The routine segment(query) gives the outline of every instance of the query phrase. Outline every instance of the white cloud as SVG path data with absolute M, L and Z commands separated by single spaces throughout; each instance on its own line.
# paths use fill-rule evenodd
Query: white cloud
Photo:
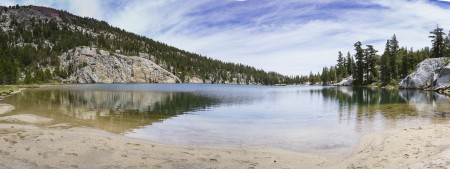
M 101 15 L 102 8 L 100 2 L 97 0 L 71 0 L 73 1 L 68 1 L 70 10 L 69 8 L 68 10 L 74 13 L 77 13 L 77 15 L 82 16 L 87 16 L 95 18 L 102 18 L 102 13 Z
M 188 26 L 196 19 L 183 16 L 194 8 L 190 6 L 183 11 L 178 11 L 176 16 L 170 22 L 180 23 L 170 27 L 171 31 L 161 31 L 165 27 L 147 34 L 156 39 L 178 47 L 219 59 L 247 64 L 268 70 L 277 71 L 291 75 L 300 73 L 307 74 L 311 71 L 315 72 L 320 71 L 321 67 L 335 64 L 337 51 L 341 50 L 345 53 L 353 50 L 353 45 L 356 41 L 371 42 L 381 53 L 387 39 L 396 34 L 402 46 L 414 47 L 416 49 L 424 47 L 429 45 L 428 33 L 438 23 L 445 28 L 450 28 L 450 24 L 446 17 L 450 15 L 450 11 L 423 1 L 380 1 L 366 2 L 371 5 L 377 5 L 381 8 L 354 9 L 335 11 L 336 19 L 331 20 L 321 19 L 297 23 L 286 23 L 270 25 L 259 24 L 268 19 L 276 20 L 283 16 L 287 16 L 291 13 L 296 13 L 295 9 L 282 8 L 283 11 L 273 11 L 273 13 L 268 13 L 253 19 L 259 22 L 254 27 L 246 25 L 220 29 L 214 28 L 203 30 L 190 30 Z M 229 13 L 220 13 L 217 15 L 207 16 L 199 19 L 228 18 Z M 303 8 L 304 13 L 315 13 L 317 9 L 310 7 Z M 278 2 L 269 5 L 276 6 Z
M 317 72 L 324 66 L 334 65 L 339 50 L 345 53 L 353 50 L 353 45 L 356 41 L 369 42 L 374 45 L 377 50 L 382 51 L 387 39 L 396 34 L 401 46 L 407 46 L 416 49 L 429 45 L 428 33 L 438 24 L 445 29 L 450 29 L 450 10 L 425 0 L 398 0 L 346 1 L 338 2 L 330 0 L 313 0 L 297 1 L 293 0 L 277 1 L 245 1 L 239 2 L 233 1 L 189 0 L 185 1 L 169 0 L 157 0 L 147 1 L 143 0 L 125 1 L 49 1 L 39 1 L 27 0 L 19 4 L 34 4 L 64 9 L 75 14 L 93 17 L 107 21 L 113 25 L 163 42 L 186 50 L 222 60 L 242 63 L 273 71 L 277 71 L 288 75 L 307 74 L 311 71 Z M 14 5 L 14 1 L 7 0 L 0 3 L 7 5 Z M 111 7 L 111 3 L 119 3 L 121 7 Z

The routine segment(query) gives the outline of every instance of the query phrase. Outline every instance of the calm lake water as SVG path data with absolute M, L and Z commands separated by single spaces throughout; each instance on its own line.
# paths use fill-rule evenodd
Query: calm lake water
M 17 109 L 3 116 L 18 114 L 34 114 L 54 119 L 53 123 L 69 123 L 76 125 L 93 127 L 135 138 L 144 139 L 166 144 L 238 147 L 272 147 L 307 153 L 340 154 L 345 153 L 349 154 L 361 135 L 393 128 L 439 123 L 449 123 L 450 97 L 434 93 L 411 90 L 388 90 L 364 88 L 304 86 L 286 86 L 282 87 L 260 86 L 185 84 L 94 84 L 90 85 L 68 85 L 27 91 L 5 98 L 2 102 L 14 105 Z

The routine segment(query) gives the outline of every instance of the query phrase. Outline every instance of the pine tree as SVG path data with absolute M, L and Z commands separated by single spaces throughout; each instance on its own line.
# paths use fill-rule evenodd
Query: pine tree
M 350 52 L 348 52 L 347 55 L 347 59 L 346 59 L 347 61 L 346 66 L 347 70 L 347 74 L 349 75 L 353 75 L 353 62 L 352 62 L 353 60 L 350 54 Z
M 344 65 L 343 63 L 342 77 L 344 77 L 344 78 L 348 76 L 347 67 L 346 65 L 347 61 L 346 57 L 343 57 L 343 61 Z
M 434 58 L 443 57 L 443 55 L 445 50 L 444 41 L 444 37 L 445 33 L 443 32 L 443 28 L 439 28 L 439 25 L 437 25 L 436 29 L 435 29 L 429 33 L 433 35 L 431 35 L 428 37 L 433 39 L 431 40 L 432 44 L 432 52 L 431 57 Z
M 380 67 L 381 69 L 381 81 L 383 85 L 386 85 L 390 83 L 391 79 L 391 74 L 390 76 L 391 71 L 390 66 L 390 40 L 387 40 L 387 41 L 384 53 L 383 54 L 381 57 Z
M 39 70 L 35 71 L 35 75 L 34 76 L 33 81 L 37 83 L 43 83 L 45 81 L 44 77 L 45 79 L 44 71 L 41 69 L 37 69 Z
M 339 51 L 338 54 L 338 58 L 336 68 L 337 79 L 335 80 L 339 81 L 343 78 L 345 74 L 344 72 L 346 71 L 345 68 L 345 60 L 341 51 Z
M 396 38 L 396 35 L 394 34 L 390 41 L 389 49 L 390 53 L 389 54 L 390 72 L 390 79 L 393 80 L 397 80 L 398 78 L 398 66 L 396 65 L 399 65 L 397 61 L 398 56 L 398 52 L 399 48 L 398 42 Z
M 405 78 L 408 74 L 410 69 L 412 68 L 413 58 L 414 57 L 412 53 L 413 53 L 412 47 L 409 52 L 405 49 L 402 56 L 403 56 L 402 59 L 401 66 L 400 77 L 401 79 Z
M 324 67 L 322 71 L 321 80 L 322 81 L 322 85 L 328 85 L 329 79 L 329 75 L 328 68 L 326 67 Z
M 450 57 L 450 30 L 449 33 L 445 38 L 444 41 L 444 51 L 443 56 L 446 57 Z
M 48 82 L 52 79 L 52 75 L 51 71 L 47 68 L 46 70 L 45 68 L 44 75 L 44 82 Z
M 309 78 L 308 82 L 309 81 L 311 85 L 313 85 L 317 83 L 315 76 L 311 71 L 309 77 Z
M 362 85 L 364 82 L 364 72 L 365 68 L 364 63 L 364 51 L 361 46 L 362 46 L 361 42 L 357 41 L 354 45 L 356 53 L 355 55 L 356 63 L 356 68 L 354 80 L 355 80 L 354 84 L 357 85 Z
M 26 71 L 24 81 L 23 83 L 28 84 L 32 83 L 32 79 L 31 75 L 29 71 Z
M 378 79 L 378 71 L 376 68 L 376 67 L 378 63 L 378 58 L 376 54 L 378 51 L 374 49 L 372 45 L 367 45 L 367 48 L 365 49 L 366 67 L 366 72 L 365 70 L 366 75 L 366 79 L 368 84 L 372 83 L 376 80 Z

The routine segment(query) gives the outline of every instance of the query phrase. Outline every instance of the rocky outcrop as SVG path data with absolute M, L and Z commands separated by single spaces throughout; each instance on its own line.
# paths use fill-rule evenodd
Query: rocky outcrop
M 70 71 L 74 72 L 69 76 L 67 80 L 72 83 L 174 83 L 181 82 L 179 78 L 147 58 L 150 57 L 146 54 L 140 54 L 140 56 L 126 56 L 115 53 L 110 53 L 110 52 L 91 47 L 78 47 L 60 55 L 60 66 L 70 72 Z
M 350 77 L 347 77 L 342 80 L 338 83 L 333 84 L 333 85 L 338 86 L 351 86 L 353 82 L 353 80 L 352 76 L 348 76 Z
M 205 83 L 204 82 L 204 81 L 198 77 L 194 76 L 192 77 L 187 77 L 185 81 L 188 83 L 197 84 Z
M 441 90 L 449 87 L 450 83 L 450 66 L 448 63 L 449 59 L 444 57 L 442 58 L 434 58 L 426 59 L 417 65 L 415 71 L 409 75 L 399 83 L 399 88 L 416 89 L 426 89 Z
M 445 65 L 440 71 L 438 76 L 435 82 L 433 90 L 441 90 L 448 89 L 450 86 L 450 64 Z

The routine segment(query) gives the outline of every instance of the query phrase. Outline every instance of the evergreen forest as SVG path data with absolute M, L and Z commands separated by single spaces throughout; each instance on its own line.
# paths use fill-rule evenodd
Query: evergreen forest
M 431 31 L 429 36 L 431 44 L 431 47 L 425 47 L 421 49 L 414 50 L 413 48 L 404 47 L 400 47 L 399 42 L 395 34 L 391 38 L 386 41 L 384 52 L 380 55 L 376 49 L 370 44 L 364 45 L 359 41 L 354 44 L 354 54 L 351 54 L 350 51 L 344 54 L 339 50 L 336 65 L 328 67 L 324 67 L 321 72 L 315 74 L 312 72 L 308 75 L 304 75 L 299 77 L 295 77 L 295 81 L 301 83 L 305 83 L 329 85 L 338 82 L 347 77 L 352 76 L 353 78 L 353 85 L 358 86 L 370 85 L 383 86 L 390 85 L 395 86 L 408 75 L 413 72 L 417 64 L 425 59 L 430 58 L 446 57 L 450 56 L 450 35 L 446 34 L 443 28 L 440 28 L 437 24 L 436 28 Z

